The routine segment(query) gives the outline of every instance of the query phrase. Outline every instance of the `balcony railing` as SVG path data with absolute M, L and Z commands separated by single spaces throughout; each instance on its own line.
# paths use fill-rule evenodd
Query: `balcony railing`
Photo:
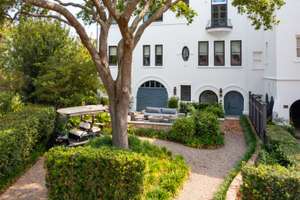
M 230 31 L 233 27 L 230 19 L 211 19 L 213 20 L 209 20 L 207 25 L 206 28 L 208 30 L 218 29 L 220 31 Z

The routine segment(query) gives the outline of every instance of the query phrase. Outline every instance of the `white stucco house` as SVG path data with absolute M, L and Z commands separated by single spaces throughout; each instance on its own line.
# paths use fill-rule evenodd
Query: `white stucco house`
M 226 115 L 239 115 L 243 113 L 248 114 L 248 91 L 258 94 L 267 95 L 274 98 L 274 108 L 273 113 L 275 117 L 282 118 L 288 121 L 300 117 L 300 1 L 296 0 L 286 0 L 286 5 L 276 14 L 282 22 L 271 31 L 255 30 L 246 16 L 238 14 L 237 9 L 231 5 L 231 0 L 190 0 L 188 4 L 197 11 L 198 15 L 192 24 L 188 25 L 185 19 L 178 18 L 171 12 L 165 13 L 161 19 L 151 25 L 145 32 L 134 52 L 132 91 L 134 110 L 141 110 L 148 106 L 165 106 L 169 97 L 176 96 L 183 101 L 193 101 L 198 102 L 215 101 L 223 104 Z M 117 65 L 115 67 L 116 45 L 120 38 L 120 34 L 117 25 L 112 26 L 109 41 L 109 51 L 112 73 L 116 74 Z

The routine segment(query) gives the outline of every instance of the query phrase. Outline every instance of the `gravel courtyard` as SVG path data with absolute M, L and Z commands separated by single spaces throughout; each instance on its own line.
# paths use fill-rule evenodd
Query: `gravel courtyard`
M 213 194 L 217 191 L 218 187 L 222 182 L 224 178 L 233 167 L 236 162 L 241 159 L 246 150 L 246 145 L 244 139 L 244 137 L 239 124 L 239 121 L 235 120 L 229 120 L 224 123 L 223 130 L 225 133 L 225 146 L 219 149 L 211 150 L 195 149 L 171 142 L 154 139 L 145 139 L 159 146 L 164 146 L 171 151 L 176 154 L 181 154 L 185 159 L 191 168 L 191 173 L 189 179 L 185 184 L 182 191 L 176 199 L 177 200 L 210 200 L 213 198 Z
M 176 199 L 177 200 L 211 200 L 219 185 L 221 184 L 223 179 L 234 165 L 242 156 L 246 149 L 246 147 L 242 131 L 237 120 L 226 120 L 222 128 L 225 133 L 225 146 L 219 149 L 211 150 L 195 149 L 171 142 L 154 139 L 143 138 L 159 146 L 164 146 L 175 154 L 181 154 L 185 159 L 191 168 L 191 173 L 189 179 L 185 184 L 182 191 Z M 43 159 L 39 159 L 37 163 L 12 186 L 4 193 L 0 196 L 0 200 L 47 200 L 47 191 L 45 185 L 45 172 L 43 166 Z

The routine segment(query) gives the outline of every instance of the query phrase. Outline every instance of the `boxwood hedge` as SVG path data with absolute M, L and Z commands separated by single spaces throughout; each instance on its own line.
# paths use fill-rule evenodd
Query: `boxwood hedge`
M 244 200 L 298 200 L 300 197 L 300 173 L 293 170 L 288 169 L 279 165 L 260 165 L 256 167 L 254 166 L 247 166 L 243 168 L 242 172 L 243 180 L 243 184 L 241 188 Z
M 5 115 L 0 118 L 1 123 L 0 124 L 0 191 L 11 182 L 13 178 L 22 172 L 31 161 L 32 163 L 32 155 L 45 149 L 47 143 L 52 133 L 54 128 L 55 116 L 55 112 L 53 108 L 37 106 L 27 106 L 18 112 L 10 113 Z
M 46 155 L 47 183 L 49 199 L 56 200 L 60 199 L 69 200 L 92 200 L 96 199 L 111 200 L 151 199 L 172 199 L 181 187 L 188 174 L 188 169 L 185 163 L 181 157 L 174 157 L 165 149 L 159 148 L 147 142 L 142 142 L 138 139 L 134 137 L 129 137 L 130 150 L 120 150 L 111 146 L 111 139 L 109 135 L 104 137 L 96 139 L 85 147 L 69 148 L 59 147 L 51 149 Z
M 270 124 L 267 128 L 267 141 L 263 148 L 259 154 L 257 165 L 249 166 L 245 167 L 242 171 L 243 180 L 243 184 L 241 188 L 243 199 L 248 200 L 256 199 L 269 200 L 298 200 L 300 196 L 300 146 L 292 135 L 284 128 L 278 125 Z

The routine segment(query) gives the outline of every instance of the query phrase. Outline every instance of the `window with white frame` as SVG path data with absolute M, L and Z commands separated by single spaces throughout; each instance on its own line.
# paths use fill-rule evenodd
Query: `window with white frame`
M 143 65 L 146 66 L 150 66 L 150 45 L 144 45 L 143 48 Z
M 300 36 L 299 34 L 296 38 L 296 51 L 297 53 L 296 52 L 297 58 L 300 58 Z
M 155 45 L 155 65 L 158 66 L 162 66 L 163 64 L 163 46 L 161 45 Z

